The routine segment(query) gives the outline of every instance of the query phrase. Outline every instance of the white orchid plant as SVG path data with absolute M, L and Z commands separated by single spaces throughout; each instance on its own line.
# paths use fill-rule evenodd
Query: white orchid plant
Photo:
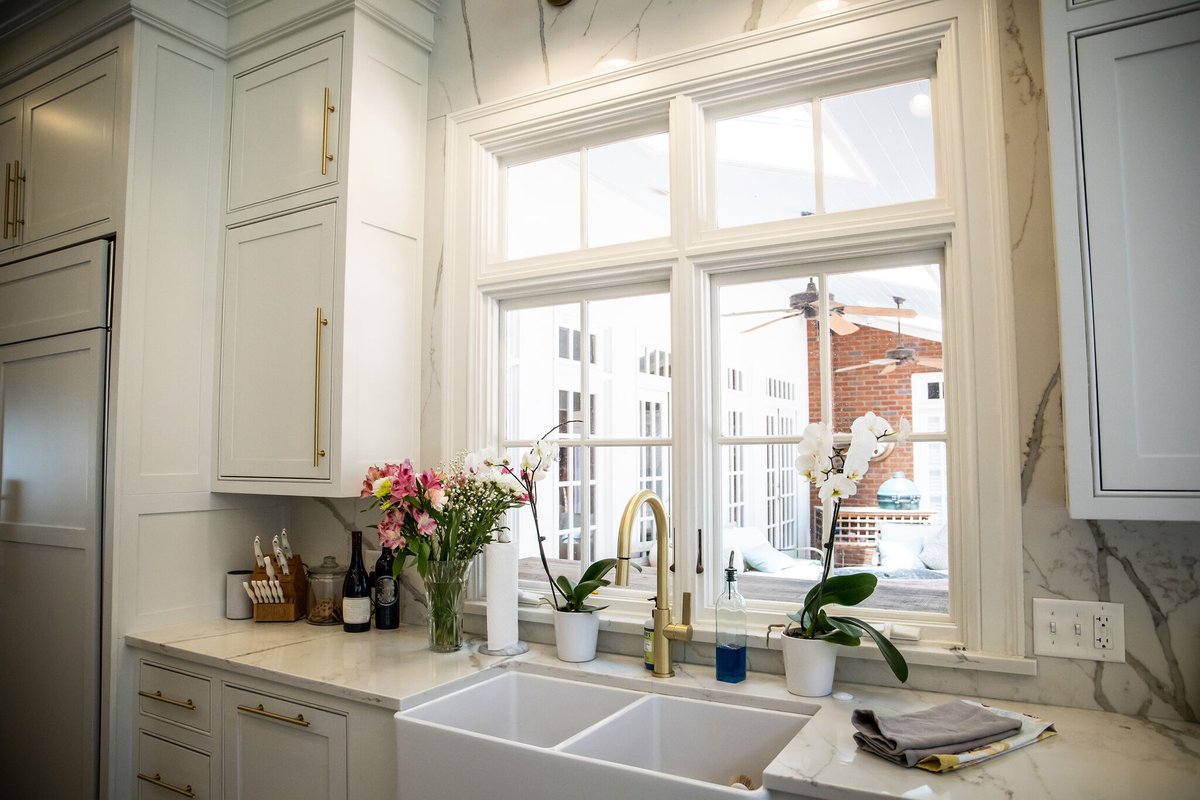
M 802 608 L 788 617 L 794 623 L 784 630 L 787 635 L 848 646 L 858 646 L 863 635 L 869 635 L 878 646 L 887 664 L 902 683 L 907 679 L 908 667 L 903 657 L 885 636 L 871 625 L 855 617 L 827 614 L 822 607 L 832 604 L 852 607 L 867 599 L 876 587 L 879 578 L 868 572 L 830 577 L 840 509 L 843 500 L 856 494 L 858 483 L 866 476 L 875 447 L 881 442 L 898 442 L 907 439 L 912 430 L 908 420 L 902 418 L 895 430 L 885 418 L 869 412 L 853 421 L 849 443 L 837 443 L 830 427 L 822 422 L 807 425 L 798 448 L 799 452 L 795 465 L 802 478 L 816 486 L 822 503 L 833 503 L 829 536 L 822 547 L 825 551 L 821 578 L 807 594 Z
M 566 575 L 552 576 L 544 545 L 545 537 L 541 534 L 538 518 L 536 485 L 547 475 L 554 460 L 554 445 L 546 441 L 547 437 L 570 424 L 579 423 L 579 420 L 567 420 L 551 428 L 528 450 L 522 453 L 515 468 L 509 456 L 486 450 L 474 463 L 468 462 L 467 469 L 492 470 L 500 481 L 513 485 L 528 504 L 532 514 L 541 562 L 551 588 L 550 602 L 556 610 L 568 612 L 594 612 L 604 608 L 588 604 L 587 599 L 597 590 L 612 583 L 604 577 L 617 565 L 617 559 L 602 559 L 594 562 L 583 572 L 578 582 L 573 582 Z

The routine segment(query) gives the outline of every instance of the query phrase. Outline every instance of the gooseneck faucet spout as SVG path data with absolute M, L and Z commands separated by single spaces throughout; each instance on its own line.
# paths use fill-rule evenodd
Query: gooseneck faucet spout
M 666 567 L 669 562 L 669 528 L 665 507 L 659 497 L 649 490 L 643 490 L 632 497 L 625 507 L 619 527 L 617 551 L 618 561 L 614 585 L 628 586 L 633 528 L 636 524 L 638 511 L 643 504 L 648 505 L 653 515 L 657 548 L 657 592 L 653 614 L 654 629 L 653 640 L 653 676 L 658 677 L 670 677 L 674 675 L 670 658 L 670 640 L 685 641 L 692 639 L 691 611 L 692 597 L 690 592 L 683 592 L 682 622 L 672 623 L 671 616 L 668 571 Z

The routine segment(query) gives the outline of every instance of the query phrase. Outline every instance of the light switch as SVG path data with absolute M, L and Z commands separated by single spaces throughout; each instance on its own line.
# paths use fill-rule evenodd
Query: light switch
M 1035 655 L 1104 661 L 1125 662 L 1123 611 L 1123 605 L 1115 603 L 1034 598 L 1033 603 L 1034 648 Z

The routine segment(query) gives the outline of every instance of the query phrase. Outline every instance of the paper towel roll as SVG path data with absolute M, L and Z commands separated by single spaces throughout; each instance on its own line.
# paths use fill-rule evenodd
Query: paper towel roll
M 514 542 L 496 542 L 487 545 L 485 550 L 486 572 L 488 649 L 494 651 L 504 650 L 518 644 L 517 592 L 518 572 L 516 546 Z

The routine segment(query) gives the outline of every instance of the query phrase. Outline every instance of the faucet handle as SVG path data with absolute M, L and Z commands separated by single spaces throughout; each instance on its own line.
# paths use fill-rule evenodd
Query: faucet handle
M 692 602 L 692 592 L 683 592 L 683 600 L 681 621 L 677 623 L 670 622 L 670 614 L 669 609 L 664 616 L 666 623 L 663 633 L 667 639 L 678 641 L 691 641 L 693 634 L 693 629 L 691 624 Z
M 682 598 L 683 602 L 681 624 L 690 627 L 691 623 L 692 605 L 692 592 L 684 592 Z

